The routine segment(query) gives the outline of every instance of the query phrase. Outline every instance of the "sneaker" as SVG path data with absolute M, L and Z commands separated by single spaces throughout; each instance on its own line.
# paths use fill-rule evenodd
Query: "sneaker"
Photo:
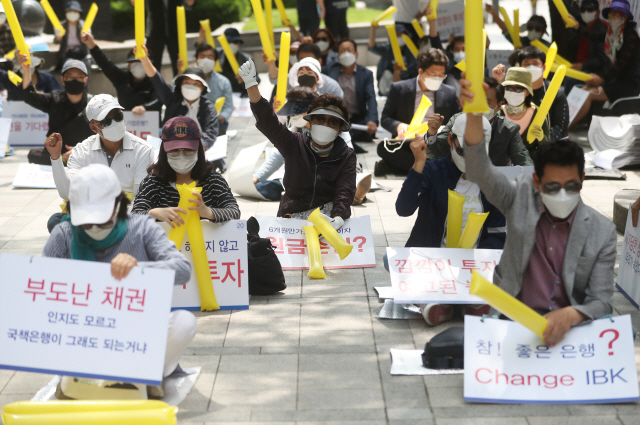
M 427 304 L 420 307 L 422 314 L 427 324 L 434 327 L 451 320 L 454 312 L 454 309 L 452 305 L 436 304 Z
M 488 315 L 491 309 L 490 305 L 467 305 L 463 307 L 463 315 L 478 316 Z

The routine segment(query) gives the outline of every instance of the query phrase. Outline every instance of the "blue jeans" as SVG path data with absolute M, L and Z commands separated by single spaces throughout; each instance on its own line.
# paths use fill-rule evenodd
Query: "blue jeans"
M 255 186 L 259 193 L 263 196 L 268 200 L 273 201 L 280 201 L 284 188 L 282 184 L 279 180 L 266 180 L 268 181 L 258 182 Z

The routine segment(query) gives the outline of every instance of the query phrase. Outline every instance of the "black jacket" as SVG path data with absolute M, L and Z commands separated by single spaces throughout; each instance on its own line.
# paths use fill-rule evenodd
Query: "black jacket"
M 121 69 L 107 58 L 103 51 L 96 45 L 90 52 L 96 63 L 113 85 L 117 92 L 117 97 L 120 104 L 125 110 L 130 111 L 137 106 L 142 106 L 149 111 L 161 111 L 162 104 L 155 94 L 155 90 L 151 81 L 148 77 L 141 82 L 136 82 L 130 72 Z
M 559 90 L 554 99 L 548 114 L 548 117 L 550 121 L 549 136 L 549 141 L 554 142 L 564 137 L 568 134 L 569 116 L 568 102 L 567 101 L 566 96 L 563 90 Z M 543 87 L 534 90 L 533 101 L 536 105 L 540 106 L 550 84 L 550 80 L 543 80 Z
M 392 133 L 393 137 L 397 136 L 396 128 L 401 123 L 409 124 L 414 115 L 415 99 L 417 81 L 416 77 L 412 79 L 398 82 L 392 84 L 384 107 L 382 112 L 381 123 L 383 128 Z M 454 88 L 443 83 L 435 95 L 434 112 L 444 117 L 443 125 L 449 121 L 450 117 L 461 110 Z
M 591 30 L 577 17 L 580 22 L 580 26 L 577 30 L 572 28 L 567 28 L 566 31 L 568 50 L 569 54 L 566 59 L 573 63 L 577 62 L 577 54 L 581 38 L 587 38 L 589 41 L 589 60 L 582 62 L 582 72 L 593 73 L 601 72 L 606 62 L 606 56 L 604 53 L 604 41 L 607 30 L 607 26 L 599 19 L 596 20 L 594 26 Z
M 36 69 L 35 74 L 37 78 L 36 90 L 40 93 L 49 93 L 55 90 L 62 90 L 62 88 L 52 74 L 47 72 L 41 72 Z M 0 69 L 0 85 L 7 89 L 7 97 L 9 101 L 23 101 L 24 99 L 22 85 L 20 82 L 16 87 L 9 79 L 8 72 Z
M 151 78 L 154 87 L 158 98 L 166 107 L 165 113 L 163 118 L 162 125 L 172 118 L 178 116 L 185 116 L 188 112 L 187 106 L 182 104 L 184 99 L 181 93 L 181 89 L 173 86 L 166 82 L 158 71 L 155 76 Z M 197 117 L 201 130 L 201 140 L 204 146 L 205 150 L 209 149 L 215 142 L 219 133 L 219 120 L 215 109 L 215 105 L 203 96 L 201 96 L 199 102 L 199 109 Z

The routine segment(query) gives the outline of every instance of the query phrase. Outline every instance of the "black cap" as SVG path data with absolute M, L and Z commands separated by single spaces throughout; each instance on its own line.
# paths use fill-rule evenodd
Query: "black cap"
M 580 4 L 580 9 L 589 7 L 593 8 L 597 10 L 600 6 L 598 0 L 582 0 L 582 2 Z
M 74 0 L 67 2 L 65 9 L 65 12 L 70 10 L 74 10 L 79 12 L 81 13 L 84 11 L 83 10 L 79 2 Z
M 236 28 L 230 27 L 224 31 L 224 34 L 228 42 L 231 43 L 237 42 L 244 43 L 240 36 L 239 32 Z

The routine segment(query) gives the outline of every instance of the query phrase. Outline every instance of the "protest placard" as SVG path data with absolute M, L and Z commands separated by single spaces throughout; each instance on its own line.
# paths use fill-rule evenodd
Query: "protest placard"
M 582 89 L 576 86 L 574 86 L 567 97 L 567 101 L 569 109 L 569 123 L 573 122 L 574 119 L 579 111 L 582 107 L 591 92 Z
M 227 135 L 221 135 L 223 136 L 218 136 L 213 146 L 206 150 L 205 155 L 207 161 L 213 161 L 227 157 L 227 150 L 228 140 Z
M 201 221 L 207 256 L 215 295 L 221 310 L 249 309 L 248 279 L 247 238 L 246 224 L 245 220 L 233 220 L 223 223 L 213 223 L 207 220 Z M 193 268 L 193 259 L 190 246 L 188 233 L 187 232 L 180 249 L 192 266 L 191 279 L 184 285 L 174 286 L 173 294 L 172 309 L 200 310 L 201 305 L 196 274 Z M 166 232 L 170 231 L 170 226 L 166 223 L 160 223 Z
M 240 93 L 233 93 L 233 101 L 234 109 L 231 116 L 233 118 L 244 118 L 253 117 L 253 114 L 251 110 L 250 105 L 249 98 L 242 98 Z
M 245 148 L 240 151 L 231 165 L 228 172 L 228 183 L 232 192 L 239 195 L 261 200 L 267 200 L 257 190 L 253 181 L 253 174 L 257 164 L 264 153 L 268 140 L 255 145 Z
M 7 146 L 11 129 L 12 118 L 0 118 L 0 158 L 4 158 L 6 154 Z
M 56 188 L 54 180 L 51 166 L 22 163 L 19 167 L 12 184 L 14 187 L 27 188 L 33 188 L 54 189 Z
M 387 252 L 391 282 L 393 288 L 394 302 L 407 304 L 409 303 L 486 304 L 481 298 L 469 294 L 472 270 L 475 270 L 489 281 L 493 281 L 493 272 L 500 260 L 502 254 L 502 250 L 478 249 L 436 248 L 394 248 L 388 247 Z
M 260 237 L 270 239 L 283 269 L 309 269 L 308 253 L 304 233 L 302 226 L 312 225 L 305 220 L 301 220 L 278 217 L 258 216 L 256 218 L 260 225 Z M 345 220 L 344 226 L 338 230 L 347 243 L 355 246 L 349 255 L 342 261 L 334 249 L 321 237 L 320 244 L 323 269 L 375 267 L 375 255 L 371 224 L 369 215 L 360 217 L 355 217 Z
M 0 368 L 7 369 L 161 385 L 170 309 L 175 272 L 170 270 L 134 267 L 125 279 L 118 281 L 111 276 L 111 264 L 95 262 L 6 254 L 1 254 L 0 267 L 3 271 L 2 295 L 0 301 Z
M 539 403 L 552 404 L 637 402 L 639 398 L 638 385 L 631 320 L 629 315 L 596 320 L 588 324 L 572 328 L 555 348 L 546 346 L 541 338 L 517 322 L 465 315 L 464 342 L 464 400 L 470 402 L 501 403 Z
M 632 213 L 631 204 L 629 206 L 624 237 L 624 241 L 620 258 L 616 286 L 618 289 L 637 309 L 640 308 L 640 227 L 633 227 L 632 222 Z
M 451 33 L 457 36 L 464 35 L 464 0 L 440 0 L 438 4 L 438 13 L 436 22 L 439 35 L 442 41 L 447 41 Z
M 46 139 L 46 135 L 49 129 L 49 118 L 47 114 L 28 105 L 22 101 L 8 101 L 3 104 L 2 117 L 11 119 L 11 130 L 9 136 L 9 143 L 14 146 L 24 145 L 27 146 L 42 146 Z
M 132 112 L 124 111 L 124 119 L 127 132 L 128 132 L 146 141 L 147 136 L 159 137 L 159 111 L 148 111 L 141 115 L 133 114 Z

